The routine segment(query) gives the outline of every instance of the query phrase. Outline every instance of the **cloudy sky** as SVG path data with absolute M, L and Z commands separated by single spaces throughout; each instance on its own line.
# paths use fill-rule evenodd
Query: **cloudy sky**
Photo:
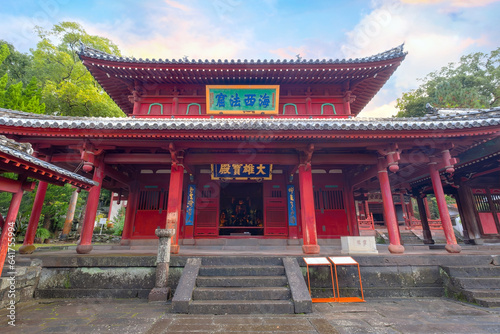
M 362 116 L 389 116 L 396 113 L 395 102 L 402 93 L 417 87 L 419 78 L 452 62 L 458 61 L 460 56 L 474 52 L 489 52 L 500 47 L 500 30 L 497 25 L 500 14 L 500 0 L 252 0 L 166 0 L 160 1 L 116 0 L 24 0 L 2 1 L 0 12 L 0 38 L 9 41 L 20 51 L 27 52 L 36 45 L 36 37 L 32 29 L 36 25 L 49 29 L 53 24 L 63 21 L 77 21 L 90 33 L 107 37 L 118 44 L 124 55 L 145 58 L 180 58 L 187 56 L 191 59 L 259 59 L 295 58 L 297 54 L 304 58 L 322 59 L 353 58 L 373 55 L 404 43 L 409 55 L 387 84 L 363 111 Z

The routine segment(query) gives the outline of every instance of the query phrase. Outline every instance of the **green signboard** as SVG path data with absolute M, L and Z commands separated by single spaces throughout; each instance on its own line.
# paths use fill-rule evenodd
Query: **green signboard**
M 274 114 L 278 114 L 279 98 L 279 85 L 206 85 L 207 114 L 247 114 L 251 115 Z

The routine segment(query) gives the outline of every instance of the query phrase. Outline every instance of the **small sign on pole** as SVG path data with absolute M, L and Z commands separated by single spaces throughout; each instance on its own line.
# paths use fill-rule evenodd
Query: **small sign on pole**
M 99 223 L 101 226 L 99 235 L 100 234 L 101 236 L 102 232 L 103 226 L 106 225 L 107 219 L 105 218 L 100 218 Z

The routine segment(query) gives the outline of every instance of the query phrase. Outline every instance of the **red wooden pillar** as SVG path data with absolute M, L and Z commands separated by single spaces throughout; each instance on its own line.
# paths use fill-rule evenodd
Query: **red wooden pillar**
M 60 238 L 61 240 L 65 240 L 69 237 L 68 236 L 71 231 L 73 221 L 77 203 L 78 199 L 78 195 L 80 191 L 80 189 L 75 189 L 73 192 L 69 203 L 65 221 L 63 227 Z
M 99 184 L 92 187 L 88 195 L 86 209 L 81 233 L 80 242 L 76 249 L 77 253 L 82 254 L 86 254 L 91 252 L 93 247 L 91 244 L 97 209 L 98 208 L 99 200 L 100 193 L 104 176 L 103 166 L 101 161 L 96 161 L 97 163 L 94 168 L 93 180 Z
M 301 205 L 301 215 L 303 239 L 303 252 L 306 254 L 316 254 L 320 252 L 320 247 L 317 243 L 317 235 L 315 214 L 313 190 L 312 175 L 311 168 L 306 169 L 306 166 L 300 164 L 299 169 L 299 182 Z
M 172 165 L 171 169 L 169 189 L 167 209 L 167 220 L 166 229 L 175 229 L 175 234 L 172 238 L 171 243 L 171 253 L 176 254 L 180 251 L 180 247 L 178 243 L 181 211 L 184 170 L 183 166 L 179 164 L 175 165 Z
M 137 187 L 131 186 L 129 192 L 127 200 L 127 205 L 125 214 L 124 227 L 122 233 L 122 237 L 119 245 L 129 245 L 132 232 L 133 226 L 136 210 L 137 203 L 136 199 L 138 196 L 138 192 Z
M 429 165 L 430 175 L 433 186 L 434 193 L 436 197 L 437 204 L 440 215 L 441 222 L 444 233 L 446 238 L 447 244 L 444 248 L 450 253 L 458 253 L 461 251 L 461 247 L 457 243 L 454 232 L 445 197 L 438 169 L 437 168 L 436 163 L 430 163 Z
M 0 274 L 1 274 L 8 251 L 9 245 L 14 237 L 14 227 L 16 218 L 18 213 L 22 198 L 23 194 L 23 189 L 22 188 L 15 193 L 13 193 L 8 212 L 6 219 L 5 219 L 0 240 Z
M 378 177 L 380 185 L 381 193 L 383 201 L 386 224 L 389 236 L 390 244 L 388 248 L 391 253 L 398 254 L 402 254 L 404 251 L 404 246 L 401 245 L 399 234 L 399 228 L 392 196 L 387 169 L 384 168 L 378 171 Z
M 365 200 L 364 203 L 364 209 L 365 215 L 365 219 L 369 219 L 370 215 L 369 205 L 368 200 Z
M 405 224 L 405 229 L 409 230 L 411 229 L 410 218 L 408 212 L 407 207 L 404 201 L 404 194 L 402 193 L 400 193 L 400 199 L 402 211 L 403 216 Z
M 416 197 L 422 228 L 424 240 L 423 243 L 426 244 L 433 244 L 435 243 L 432 237 L 432 234 L 429 226 L 427 212 L 425 208 L 424 201 L 424 197 L 421 196 L 423 196 L 427 196 L 423 194 L 421 195 L 417 195 Z
M 344 188 L 348 190 L 345 193 L 345 201 L 347 209 L 347 215 L 349 230 L 351 236 L 359 236 L 359 227 L 356 215 L 356 206 L 354 198 L 354 190 L 352 186 L 348 185 Z
M 431 219 L 431 215 L 429 205 L 427 196 L 423 198 L 424 206 L 427 218 L 427 219 Z
M 33 253 L 36 248 L 34 245 L 34 241 L 44 201 L 48 185 L 48 183 L 43 181 L 39 181 L 37 190 L 34 201 L 30 218 L 26 232 L 23 244 L 18 251 L 22 254 L 29 254 Z

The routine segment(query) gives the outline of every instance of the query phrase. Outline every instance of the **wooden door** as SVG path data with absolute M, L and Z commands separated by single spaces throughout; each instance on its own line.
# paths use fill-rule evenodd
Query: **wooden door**
M 166 219 L 168 196 L 168 191 L 157 187 L 157 186 L 147 186 L 140 189 L 139 198 L 135 221 L 133 232 L 133 237 L 141 237 L 150 238 L 155 237 L 155 230 L 158 228 L 164 228 L 166 223 Z
M 219 186 L 217 182 L 210 179 L 210 175 L 200 175 L 200 181 L 197 188 L 195 220 L 194 227 L 194 235 L 198 237 L 214 237 L 218 236 L 219 210 Z
M 336 181 L 329 178 L 333 177 L 327 174 L 325 175 L 317 175 L 317 177 L 313 176 L 314 180 L 314 201 L 316 216 L 317 237 L 329 238 L 333 237 L 336 238 L 349 235 L 348 223 L 346 209 L 347 208 L 345 196 L 341 182 L 334 182 Z
M 473 195 L 475 207 L 479 219 L 481 230 L 484 235 L 495 235 L 499 234 L 500 228 L 500 189 L 473 189 Z
M 287 204 L 286 200 L 287 192 L 284 180 L 284 176 L 280 174 L 273 175 L 273 180 L 265 181 L 264 186 L 264 234 L 271 236 L 288 236 L 288 225 Z

